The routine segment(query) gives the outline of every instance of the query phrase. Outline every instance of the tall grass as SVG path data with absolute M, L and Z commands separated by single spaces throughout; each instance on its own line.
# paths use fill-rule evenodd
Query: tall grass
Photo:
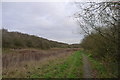
M 2 59 L 3 63 L 3 68 L 9 68 L 9 67 L 14 65 L 19 66 L 20 66 L 22 62 L 24 62 L 29 61 L 27 62 L 32 61 L 38 61 L 44 59 L 46 56 L 47 58 L 51 56 L 55 56 L 61 54 L 65 54 L 63 53 L 70 52 L 78 49 L 71 49 L 67 48 L 69 49 L 58 49 L 44 50 L 39 50 L 33 49 L 35 50 L 31 49 L 26 49 L 18 50 L 14 51 L 16 50 L 10 51 L 13 53 L 7 54 L 8 53 L 3 53 Z M 10 50 L 6 51 L 9 52 L 9 51 Z M 6 52 L 5 50 L 4 52 Z
M 14 67 L 5 68 L 3 71 L 3 77 L 6 78 L 4 77 L 9 78 L 22 78 L 20 77 L 25 78 L 73 78 L 82 77 L 82 62 L 80 54 L 80 52 L 77 52 L 73 53 L 73 51 L 69 53 L 68 51 L 69 51 L 67 48 L 67 52 L 64 51 L 63 55 L 61 51 L 61 53 L 62 55 L 57 57 L 55 56 L 54 58 L 54 56 L 46 58 L 49 59 L 45 61 L 45 60 L 40 61 L 42 62 L 38 61 L 29 61 L 29 63 L 23 62 L 22 61 L 21 66 L 16 67 L 12 66 Z

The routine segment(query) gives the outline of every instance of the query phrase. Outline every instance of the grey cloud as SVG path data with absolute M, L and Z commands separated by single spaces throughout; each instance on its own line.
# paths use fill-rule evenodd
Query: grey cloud
M 49 39 L 55 40 L 68 43 L 79 43 L 82 38 L 82 36 L 78 34 L 74 34 L 73 32 L 77 31 L 78 28 L 76 27 L 79 27 L 75 22 L 70 16 L 72 16 L 75 11 L 76 13 L 77 9 L 74 5 L 69 4 L 71 3 L 67 3 L 61 2 L 63 3 L 57 2 L 41 2 L 37 3 L 31 2 L 32 3 L 26 2 L 19 2 L 15 3 L 9 2 L 11 3 L 3 3 L 2 7 L 3 9 L 2 14 L 3 12 L 2 18 L 3 16 L 3 27 L 9 29 L 10 31 L 14 31 L 13 30 L 22 32 L 39 36 Z

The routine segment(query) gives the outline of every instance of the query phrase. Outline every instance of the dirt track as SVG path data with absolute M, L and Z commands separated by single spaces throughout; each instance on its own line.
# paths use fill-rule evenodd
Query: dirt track
M 88 59 L 88 57 L 83 54 L 82 53 L 83 61 L 83 69 L 84 75 L 83 73 L 84 78 L 92 78 L 91 73 L 91 68 L 90 63 Z

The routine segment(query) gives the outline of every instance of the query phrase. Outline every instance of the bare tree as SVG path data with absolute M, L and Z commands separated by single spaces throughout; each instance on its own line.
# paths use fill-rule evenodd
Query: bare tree
M 83 3 L 76 3 L 76 4 L 81 10 L 78 12 L 74 14 L 74 15 L 78 22 L 81 28 L 84 32 L 85 34 L 89 35 L 93 33 L 94 32 L 99 32 L 100 35 L 106 39 L 108 39 L 117 44 L 118 44 L 118 33 L 120 32 L 119 27 L 120 23 L 119 25 L 120 17 L 119 13 L 120 11 L 120 1 L 118 2 L 103 2 L 97 3 L 93 2 Z
M 99 43 L 103 43 L 108 46 L 109 46 L 109 47 L 104 48 L 107 50 L 107 53 L 109 53 L 113 55 L 114 55 L 114 56 L 117 60 L 119 59 L 118 56 L 119 56 L 118 54 L 120 49 L 118 48 L 120 48 L 118 44 L 120 43 L 119 32 L 120 34 L 120 27 L 119 29 L 120 25 L 120 1 L 116 2 L 102 2 L 98 3 L 94 2 L 80 3 L 77 2 L 75 3 L 79 9 L 79 11 L 74 14 L 74 16 L 82 30 L 83 30 L 85 35 L 87 35 L 92 36 L 90 37 L 96 40 L 101 41 L 99 40 L 98 36 L 97 38 L 90 34 L 98 33 L 96 34 L 98 34 L 103 38 L 104 38 L 101 42 L 97 42 Z M 113 51 L 109 49 L 113 48 L 114 49 Z M 111 44 L 113 44 L 112 47 Z M 104 47 L 104 45 L 102 44 L 103 46 Z M 111 48 L 109 48 L 110 46 L 111 47 Z

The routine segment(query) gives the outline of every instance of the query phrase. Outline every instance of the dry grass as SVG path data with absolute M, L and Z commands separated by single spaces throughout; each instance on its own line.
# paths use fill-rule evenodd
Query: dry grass
M 22 63 L 27 62 L 29 63 L 31 61 L 40 61 L 45 59 L 49 59 L 51 57 L 59 57 L 61 55 L 65 55 L 71 52 L 78 50 L 79 49 L 73 49 L 75 48 L 71 49 L 69 48 L 65 49 L 53 48 L 55 49 L 45 50 L 31 49 L 21 49 L 15 50 L 11 49 L 10 52 L 13 52 L 11 53 L 3 53 L 2 55 L 2 59 L 3 63 L 2 61 L 3 65 L 2 64 L 3 68 L 8 68 L 12 66 L 12 67 L 15 66 L 21 66 Z M 9 50 L 6 51 L 8 52 Z
M 63 59 L 70 55 L 75 51 L 79 49 L 68 49 L 70 48 L 65 49 L 61 49 L 55 48 L 57 49 L 44 50 L 28 49 L 21 49 L 17 51 L 14 51 L 18 53 L 16 53 L 4 54 L 3 52 L 3 58 L 2 56 L 3 62 L 3 77 L 6 76 L 9 78 L 9 77 L 13 77 L 17 76 L 24 77 L 28 75 L 29 74 L 30 74 L 29 70 L 30 72 L 32 68 L 37 68 L 39 65 L 39 67 L 45 65 L 46 65 L 51 62 L 56 61 L 60 58 L 62 62 L 62 58 Z M 60 60 L 59 61 L 60 64 Z

